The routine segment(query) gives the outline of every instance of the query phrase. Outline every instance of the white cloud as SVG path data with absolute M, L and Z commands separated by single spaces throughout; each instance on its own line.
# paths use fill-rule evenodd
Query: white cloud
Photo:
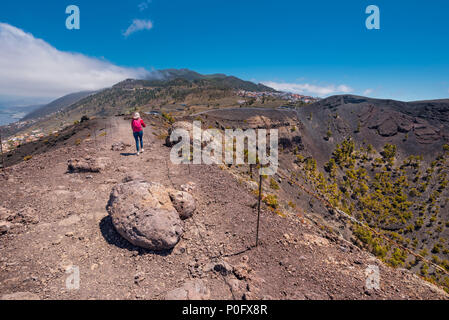
M 58 50 L 43 40 L 36 38 L 31 34 L 8 24 L 0 23 L 0 96 L 19 97 L 46 97 L 50 98 L 57 97 L 73 92 L 80 91 L 95 90 L 108 87 L 127 78 L 142 78 L 148 76 L 148 71 L 141 69 L 135 69 L 119 67 L 106 61 L 90 57 L 77 53 L 64 52 Z
M 126 37 L 136 32 L 143 30 L 149 30 L 153 28 L 153 23 L 149 20 L 134 19 L 132 23 L 123 34 Z
M 326 96 L 339 93 L 348 93 L 353 92 L 352 88 L 344 84 L 340 85 L 336 85 L 320 86 L 315 85 L 306 83 L 282 83 L 269 81 L 262 83 L 279 91 L 283 91 L 301 94 L 313 95 L 318 96 Z
M 364 96 L 370 95 L 373 91 L 373 89 L 366 89 L 363 93 Z
M 146 10 L 147 8 L 148 10 L 149 4 L 153 1 L 151 0 L 147 0 L 145 1 L 144 1 L 138 5 L 138 7 L 141 12 Z

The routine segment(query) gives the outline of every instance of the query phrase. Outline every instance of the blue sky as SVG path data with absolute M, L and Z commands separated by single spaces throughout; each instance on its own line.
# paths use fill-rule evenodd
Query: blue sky
M 188 68 L 203 73 L 226 73 L 250 80 L 308 94 L 324 96 L 348 92 L 382 98 L 405 100 L 449 98 L 449 2 L 441 0 L 419 1 L 407 0 L 338 1 L 192 0 L 152 0 L 108 1 L 104 0 L 42 1 L 19 1 L 2 0 L 0 4 L 0 21 L 3 25 L 3 34 L 10 42 L 0 41 L 0 65 L 2 46 L 15 49 L 3 61 L 15 60 L 9 69 L 0 70 L 0 77 L 15 76 L 8 84 L 25 83 L 6 92 L 7 88 L 0 80 L 0 99 L 13 98 L 21 96 L 47 98 L 71 91 L 105 86 L 108 82 L 127 76 L 141 76 L 146 73 L 141 69 Z M 81 30 L 69 30 L 65 27 L 66 7 L 73 4 L 80 8 Z M 372 3 L 380 8 L 380 30 L 367 30 L 365 8 Z M 43 75 L 40 92 L 27 91 L 26 83 L 33 84 L 29 71 L 18 72 L 14 69 L 32 65 L 33 74 Z M 54 61 L 73 66 L 77 70 L 96 70 L 87 78 L 80 74 L 75 76 Z M 52 58 L 48 68 L 39 60 L 55 56 L 47 53 L 50 47 L 58 51 L 58 58 Z M 23 36 L 18 30 L 31 35 L 25 40 L 31 43 L 23 48 L 24 54 L 18 52 Z M 41 54 L 34 56 L 30 53 L 36 47 Z M 55 90 L 46 90 L 45 86 L 55 86 Z M 49 47 L 45 46 L 35 39 L 42 39 Z M 57 87 L 61 82 L 68 83 L 63 87 Z M 7 25 L 18 29 L 8 29 Z

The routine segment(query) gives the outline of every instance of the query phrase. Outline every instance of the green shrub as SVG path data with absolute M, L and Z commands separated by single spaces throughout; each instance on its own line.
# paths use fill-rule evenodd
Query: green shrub
M 173 124 L 175 121 L 174 117 L 169 113 L 162 113 L 162 117 L 166 119 L 170 124 Z
M 277 197 L 278 196 L 269 194 L 263 198 L 263 202 L 268 206 L 274 209 L 277 209 L 279 205 L 278 202 Z
M 394 267 L 401 266 L 403 265 L 407 257 L 407 256 L 406 252 L 398 248 L 395 248 L 392 254 L 392 256 L 389 260 L 388 262 Z
M 354 235 L 358 238 L 364 243 L 366 244 L 370 244 L 372 241 L 373 236 L 370 230 L 364 227 L 356 225 L 354 228 Z
M 441 249 L 442 249 L 442 245 L 438 243 L 436 244 L 435 244 L 432 250 L 432 253 L 436 254 L 440 253 Z
M 271 177 L 270 182 L 270 187 L 274 190 L 279 190 L 280 188 L 278 184 L 273 177 L 272 179 Z

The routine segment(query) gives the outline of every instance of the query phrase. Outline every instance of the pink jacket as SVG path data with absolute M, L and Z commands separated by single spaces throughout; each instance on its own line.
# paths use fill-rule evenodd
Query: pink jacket
M 133 132 L 138 132 L 142 131 L 142 126 L 145 127 L 147 127 L 142 119 L 134 120 L 136 119 L 133 119 L 131 125 Z

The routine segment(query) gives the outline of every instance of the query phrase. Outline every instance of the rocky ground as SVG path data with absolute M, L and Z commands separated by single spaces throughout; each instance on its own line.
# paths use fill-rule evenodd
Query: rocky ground
M 226 167 L 200 165 L 173 165 L 169 160 L 170 149 L 163 145 L 164 140 L 157 137 L 159 129 L 152 126 L 145 130 L 145 152 L 139 156 L 134 155 L 134 143 L 128 122 L 119 118 L 106 119 L 107 134 L 102 136 L 99 132 L 77 145 L 70 145 L 35 156 L 30 160 L 11 167 L 1 179 L 0 208 L 0 279 L 0 299 L 287 299 L 448 299 L 447 295 L 440 289 L 401 269 L 392 269 L 350 243 L 322 230 L 306 217 L 287 216 L 283 218 L 262 207 L 259 247 L 254 248 L 257 213 L 254 186 L 236 178 Z M 122 238 L 116 231 L 108 214 L 107 207 L 112 189 L 131 173 L 137 172 L 146 181 L 179 190 L 187 188 L 196 201 L 196 210 L 192 217 L 182 221 L 184 232 L 178 244 L 171 250 L 159 252 L 138 248 Z M 68 159 L 86 159 L 99 167 L 98 172 L 68 172 Z M 380 270 L 380 289 L 366 288 L 366 270 L 369 265 L 377 265 Z M 66 284 L 72 266 L 78 266 L 80 273 L 80 288 L 72 291 Z M 130 145 L 120 152 L 117 146 L 111 150 L 112 144 L 120 142 Z

